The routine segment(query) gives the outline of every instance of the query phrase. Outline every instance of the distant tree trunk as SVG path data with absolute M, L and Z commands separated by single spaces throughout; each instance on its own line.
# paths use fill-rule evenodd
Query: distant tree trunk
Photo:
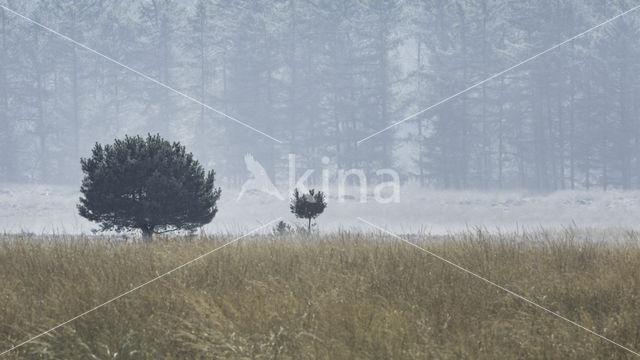
M 311 234 L 311 218 L 308 218 L 308 234 Z
M 37 111 L 38 127 L 37 131 L 38 137 L 38 164 L 40 167 L 40 177 L 45 178 L 49 173 L 49 159 L 47 149 L 47 127 L 45 123 L 44 104 L 44 94 L 45 89 L 41 67 L 41 61 L 36 54 L 33 59 L 37 66 L 36 73 Z M 35 46 L 37 47 L 39 42 L 37 30 L 35 33 Z
M 0 161 L 0 180 L 5 181 L 15 176 L 13 167 L 14 161 L 14 149 L 12 135 L 12 126 L 9 117 L 9 97 L 8 99 L 9 88 L 6 65 L 8 56 L 6 18 L 4 8 L 0 12 L 2 28 L 2 38 L 0 43 L 2 51 L 0 54 L 0 59 L 2 59 L 2 64 L 0 67 L 0 91 L 2 98 L 1 102 L 2 110 L 0 113 L 0 152 L 4 155 Z
M 482 115 L 481 125 L 482 139 L 482 147 L 481 176 L 480 183 L 483 190 L 488 190 L 491 175 L 490 164 L 491 166 L 489 145 L 490 141 L 488 138 L 487 111 L 487 93 L 486 84 L 483 84 L 481 89 L 482 93 L 481 111 Z M 487 25 L 488 11 L 486 2 L 482 2 L 482 9 L 483 16 L 482 25 L 482 43 L 481 47 L 482 59 L 483 77 L 486 77 L 488 68 L 487 59 Z
M 154 226 L 150 225 L 146 225 L 141 228 L 142 232 L 142 238 L 144 243 L 151 243 L 153 239 L 154 230 Z
M 504 102 L 500 102 L 499 111 L 499 116 L 498 139 L 498 186 L 501 190 L 503 187 L 503 170 L 504 148 L 503 140 L 504 132 Z M 504 89 L 504 77 L 501 77 L 500 90 L 500 99 L 503 99 Z
M 423 127 L 423 123 L 421 115 L 418 119 L 418 141 L 419 145 L 418 156 L 419 178 L 420 184 L 423 188 L 425 185 L 424 162 L 424 148 Z M 422 41 L 418 36 L 417 41 L 418 45 L 417 50 L 417 68 L 418 74 L 417 78 L 418 82 L 418 91 L 421 95 L 423 90 L 422 85 L 422 76 L 421 69 L 422 71 L 421 62 L 422 62 L 421 45 Z
M 458 189 L 466 189 L 468 186 L 468 176 L 470 152 L 469 136 L 471 131 L 470 129 L 468 105 L 468 98 L 466 93 L 461 94 L 462 110 L 460 119 L 461 121 L 461 154 L 456 160 L 456 177 L 455 182 Z M 467 32 L 466 14 L 462 6 L 458 3 L 458 14 L 460 21 L 460 34 L 462 65 L 462 85 L 469 80 L 469 74 Z
M 573 75 L 571 78 L 571 83 L 570 112 L 570 116 L 569 120 L 570 122 L 569 126 L 570 158 L 570 184 L 571 190 L 575 189 L 575 132 L 575 89 Z
M 640 128 L 638 122 L 634 120 L 633 125 L 633 154 L 636 154 L 633 158 L 632 166 L 630 170 L 631 172 L 632 179 L 634 183 L 633 187 L 637 189 L 640 185 L 638 182 L 640 179 L 637 175 L 638 173 L 638 164 L 639 160 L 637 156 L 640 152 L 640 134 L 639 132 Z M 640 116 L 638 109 L 637 102 L 632 102 L 633 116 L 634 119 L 638 119 Z M 634 98 L 637 98 L 637 89 L 634 93 Z
M 80 131 L 79 108 L 79 98 L 80 94 L 78 76 L 78 61 L 77 50 L 75 45 L 72 50 L 72 96 L 73 100 L 72 101 L 73 140 L 73 159 L 74 161 L 79 158 L 80 148 Z
M 559 157 L 559 161 L 557 161 L 558 167 L 558 174 L 560 185 L 560 189 L 565 190 L 565 161 L 566 147 L 565 145 L 566 141 L 565 130 L 563 124 L 564 121 L 562 115 L 562 103 L 560 95 L 560 91 L 558 91 L 557 102 L 557 108 L 558 128 L 557 132 L 558 134 L 557 138 L 559 149 L 556 155 Z

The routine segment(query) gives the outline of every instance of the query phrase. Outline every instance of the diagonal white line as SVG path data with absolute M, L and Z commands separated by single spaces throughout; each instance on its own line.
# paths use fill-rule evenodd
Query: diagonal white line
M 230 241 L 193 259 L 175 268 L 145 282 L 119 295 L 108 300 L 103 303 L 92 308 L 82 313 L 47 330 L 4 351 L 0 355 L 1 356 L 10 352 L 32 341 L 57 329 L 106 305 L 119 299 L 139 289 L 164 277 L 205 257 L 219 250 L 244 238 L 255 232 L 268 226 L 273 223 L 283 218 L 281 217 L 270 221 L 250 231 L 245 234 Z
M 590 333 L 631 353 L 640 357 L 640 353 L 637 352 L 614 341 L 587 328 L 582 325 L 536 303 L 508 289 L 461 266 L 434 253 L 387 230 L 360 217 L 357 217 L 358 220 L 373 227 L 382 232 L 387 234 L 408 244 L 450 265 L 489 284 L 540 309 L 545 311 Z
M 535 59 L 582 36 L 623 16 L 639 8 L 640 8 L 640 4 L 613 17 L 580 33 L 561 42 L 514 65 L 487 78 L 467 88 L 441 100 L 434 104 L 386 127 L 358 141 L 357 140 L 357 145 L 398 125 L 416 117 L 430 110 L 479 86 L 514 69 Z
M 204 107 L 216 113 L 241 125 L 279 143 L 283 143 L 284 142 L 234 117 L 212 107 L 172 87 L 126 65 L 104 54 L 57 31 L 41 23 L 0 4 L 0 7 L 9 12 L 29 22 L 66 40 L 111 62 L 124 68 L 129 71 L 146 79 L 179 95 Z

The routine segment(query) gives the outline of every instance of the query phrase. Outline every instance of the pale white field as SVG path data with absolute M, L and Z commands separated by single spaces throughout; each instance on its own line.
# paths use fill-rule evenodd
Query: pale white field
M 406 233 L 417 232 L 436 234 L 452 233 L 481 227 L 489 231 L 511 231 L 525 229 L 556 229 L 566 227 L 601 229 L 640 229 L 640 191 L 563 191 L 546 194 L 536 194 L 524 192 L 472 192 L 438 191 L 423 189 L 413 186 L 404 186 L 400 191 L 400 203 L 379 204 L 371 197 L 364 203 L 360 202 L 356 189 L 346 192 L 356 197 L 340 203 L 331 193 L 327 210 L 317 220 L 321 232 L 342 229 L 371 229 L 356 218 L 361 217 L 393 231 Z M 69 186 L 0 184 L 0 232 L 66 233 L 71 234 L 89 233 L 96 226 L 77 215 L 76 206 L 79 196 L 78 188 Z M 289 212 L 287 202 L 265 194 L 247 194 L 237 202 L 238 191 L 223 189 L 223 195 L 218 207 L 219 211 L 213 222 L 204 228 L 206 232 L 242 232 L 281 216 L 289 223 L 303 225 L 304 221 L 295 219 Z

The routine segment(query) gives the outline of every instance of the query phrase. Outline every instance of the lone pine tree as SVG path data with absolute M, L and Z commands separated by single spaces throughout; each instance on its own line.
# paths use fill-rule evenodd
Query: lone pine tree
M 294 213 L 297 218 L 301 218 L 308 219 L 308 233 L 311 233 L 311 220 L 319 216 L 323 212 L 327 205 L 323 191 L 314 192 L 316 191 L 311 188 L 307 194 L 300 194 L 297 188 L 293 191 L 293 196 L 291 200 L 290 207 L 291 212 Z
M 91 157 L 80 159 L 84 177 L 81 187 L 82 196 L 78 205 L 79 215 L 100 224 L 102 230 L 122 230 L 141 229 L 145 241 L 151 241 L 153 234 L 179 230 L 193 230 L 212 221 L 217 211 L 216 203 L 220 197 L 222 191 L 214 186 L 214 170 L 206 172 L 191 153 L 187 153 L 184 146 L 177 142 L 171 143 L 156 135 L 149 134 L 146 139 L 139 136 L 125 138 L 103 146 L 97 143 L 93 148 Z

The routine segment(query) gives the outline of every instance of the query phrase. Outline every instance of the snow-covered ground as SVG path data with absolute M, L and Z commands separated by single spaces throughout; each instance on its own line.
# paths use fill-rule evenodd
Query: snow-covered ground
M 609 228 L 640 229 L 640 191 L 625 192 L 619 191 L 564 191 L 541 195 L 530 194 L 523 192 L 462 192 L 429 190 L 408 186 L 400 190 L 400 203 L 380 204 L 371 199 L 364 203 L 359 202 L 359 198 L 340 202 L 331 196 L 327 210 L 317 219 L 322 232 L 340 229 L 372 229 L 356 218 L 361 217 L 371 222 L 398 232 L 423 232 L 437 234 L 456 232 L 480 226 L 490 231 L 509 231 L 517 229 L 554 229 L 571 226 L 602 229 Z M 88 233 L 97 226 L 77 215 L 76 206 L 79 196 L 78 188 L 50 185 L 14 185 L 0 184 L 0 232 L 68 233 L 73 234 Z M 219 232 L 237 233 L 248 230 L 281 216 L 289 223 L 303 225 L 304 221 L 295 219 L 289 212 L 287 201 L 263 194 L 246 194 L 237 202 L 237 191 L 223 189 L 223 196 L 219 204 L 219 213 L 205 229 L 208 233 Z

